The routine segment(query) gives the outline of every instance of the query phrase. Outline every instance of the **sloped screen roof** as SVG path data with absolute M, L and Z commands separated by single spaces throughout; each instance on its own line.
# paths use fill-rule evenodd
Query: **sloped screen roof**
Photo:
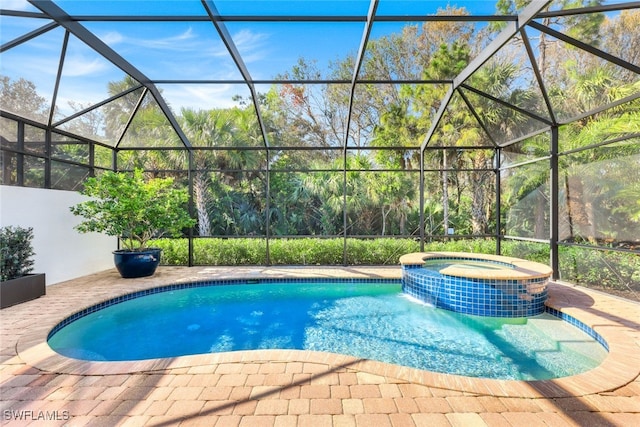
M 409 147 L 445 146 L 500 147 L 619 102 L 637 98 L 640 63 L 624 49 L 625 40 L 634 40 L 618 23 L 623 15 L 638 14 L 637 3 L 586 5 L 563 1 L 499 2 L 462 1 L 451 7 L 448 2 L 414 0 L 330 1 L 237 1 L 227 0 L 135 1 L 16 0 L 4 3 L 2 14 L 2 76 L 15 82 L 21 79 L 32 84 L 42 101 L 36 110 L 3 95 L 2 110 L 118 148 L 137 146 L 188 147 L 203 144 L 183 129 L 182 116 L 187 112 L 238 107 L 250 111 L 255 138 L 245 138 L 245 147 L 364 147 L 376 145 L 374 131 L 393 108 L 400 108 L 416 122 L 414 131 L 396 144 Z M 564 104 L 569 86 L 581 84 L 580 71 L 588 67 L 604 67 L 635 90 L 624 91 L 570 108 Z M 321 125 L 333 130 L 320 136 L 310 132 L 295 138 L 278 135 L 278 119 L 271 116 L 270 103 L 279 103 L 310 128 Z M 174 136 L 144 140 L 129 133 L 141 114 L 156 116 L 156 125 L 170 130 Z M 461 110 L 475 120 L 465 124 L 466 136 L 451 137 Z M 574 70 L 564 68 L 561 82 L 558 76 L 558 60 L 574 57 Z M 638 27 L 629 27 L 637 38 Z M 599 30 L 588 30 L 597 23 Z

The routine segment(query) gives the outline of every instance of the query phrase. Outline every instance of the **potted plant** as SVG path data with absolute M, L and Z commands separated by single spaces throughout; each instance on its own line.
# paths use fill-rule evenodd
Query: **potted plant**
M 0 287 L 0 308 L 8 307 L 23 302 L 35 299 L 45 294 L 45 274 L 32 274 L 34 261 L 32 259 L 34 253 L 32 245 L 33 229 L 9 226 L 0 228 L 0 250 L 1 254 Z
M 85 219 L 74 228 L 81 232 L 101 232 L 111 236 L 118 236 L 123 248 L 113 252 L 116 267 L 122 276 L 126 278 L 152 276 L 160 262 L 161 249 L 148 247 L 149 239 L 167 236 L 176 237 L 182 234 L 183 229 L 191 227 L 195 224 L 185 207 L 189 198 L 187 190 L 175 188 L 173 178 L 156 178 L 145 181 L 142 170 L 137 169 L 132 173 L 106 171 L 98 177 L 87 178 L 81 193 L 92 198 L 71 208 L 71 212 Z

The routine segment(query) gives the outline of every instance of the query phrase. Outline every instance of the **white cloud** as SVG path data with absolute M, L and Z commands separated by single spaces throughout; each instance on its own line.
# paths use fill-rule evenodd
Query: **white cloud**
M 112 31 L 105 34 L 100 37 L 101 40 L 108 45 L 113 46 L 118 44 L 125 40 L 124 36 L 118 32 L 116 31 Z
M 2 8 L 5 9 L 9 10 L 26 11 L 33 10 L 33 7 L 25 0 L 3 0 L 2 3 Z
M 265 33 L 256 33 L 248 29 L 242 29 L 232 36 L 234 42 L 239 49 L 248 50 L 258 48 L 264 45 L 269 36 Z
M 154 26 L 138 28 L 136 32 L 124 31 L 127 27 L 111 28 L 98 36 L 118 53 L 151 78 L 184 79 L 237 79 L 241 77 L 225 46 L 216 33 L 212 25 L 205 26 L 170 27 L 159 37 L 153 37 L 158 28 Z M 245 30 L 241 30 L 233 36 L 245 62 L 250 63 L 261 59 L 267 54 L 263 48 L 269 35 Z
M 99 58 L 95 58 L 92 60 L 87 60 L 83 57 L 79 56 L 74 56 L 65 58 L 63 72 L 63 76 L 70 77 L 75 77 L 91 75 L 99 75 L 100 73 L 108 68 L 106 60 Z
M 183 32 L 163 37 L 153 38 L 148 38 L 130 37 L 118 31 L 112 31 L 99 35 L 104 42 L 113 48 L 117 45 L 127 45 L 149 49 L 176 51 L 180 51 L 193 49 L 198 41 L 198 37 L 190 26 Z
M 35 58 L 28 54 L 8 52 L 10 53 L 3 53 L 2 60 L 0 64 L 0 73 L 8 76 L 14 79 L 24 78 L 37 84 L 41 80 L 52 80 L 51 77 L 55 77 L 58 67 L 59 59 L 55 57 L 43 57 Z
M 247 86 L 217 84 L 219 85 L 162 85 L 161 88 L 163 96 L 171 106 L 172 110 L 178 114 L 182 108 L 186 108 L 196 110 L 207 110 L 217 108 L 230 108 L 238 105 L 238 103 L 232 99 L 235 95 L 248 96 L 248 91 Z
M 248 29 L 244 29 L 239 31 L 232 36 L 233 40 L 242 56 L 244 62 L 249 63 L 263 59 L 267 54 L 267 49 L 265 49 L 269 38 L 269 35 L 265 33 L 256 33 Z
M 192 27 L 189 27 L 186 31 L 172 36 L 153 39 L 131 39 L 132 44 L 148 48 L 171 50 L 177 50 L 188 49 L 192 45 L 185 43 L 196 39 Z

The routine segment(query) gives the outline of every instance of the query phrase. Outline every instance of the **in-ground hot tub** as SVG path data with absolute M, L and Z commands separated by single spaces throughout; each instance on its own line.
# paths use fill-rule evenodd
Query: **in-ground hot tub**
M 399 259 L 402 266 L 402 284 L 403 292 L 423 302 L 431 304 L 437 307 L 467 314 L 498 317 L 525 317 L 538 315 L 545 312 L 545 302 L 547 298 L 547 284 L 552 272 L 550 267 L 542 264 L 521 259 L 494 255 L 454 252 L 430 252 L 426 253 L 413 253 L 404 255 Z

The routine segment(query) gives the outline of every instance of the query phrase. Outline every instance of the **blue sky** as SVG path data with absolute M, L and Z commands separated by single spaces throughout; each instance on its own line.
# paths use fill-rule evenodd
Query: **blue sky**
M 369 0 L 214 0 L 215 6 L 222 15 L 282 15 L 286 16 L 305 15 L 351 16 L 358 15 L 366 15 L 370 4 Z M 204 13 L 200 0 L 56 0 L 54 1 L 71 14 L 102 15 L 117 15 L 121 14 L 140 15 L 198 15 Z M 472 14 L 490 14 L 495 13 L 495 2 L 490 0 L 464 0 L 458 1 L 426 0 L 379 0 L 378 13 L 382 15 L 430 14 L 437 13 L 438 8 L 444 8 L 448 4 L 466 7 Z
M 208 22 L 87 22 L 82 23 L 123 57 L 152 79 L 189 80 L 241 80 L 241 75 L 212 24 Z M 314 23 L 237 21 L 225 23 L 253 79 L 269 79 L 292 68 L 301 56 L 314 61 L 325 74 L 329 63 L 356 53 L 360 44 L 364 27 L 364 22 L 328 22 Z M 72 36 L 63 72 L 63 81 L 58 103 L 62 110 L 67 109 L 68 101 L 74 100 L 83 104 L 98 102 L 107 97 L 106 86 L 109 81 L 121 80 L 125 74 Z M 64 30 L 57 29 L 2 54 L 0 72 L 13 78 L 23 77 L 34 82 L 43 94 L 50 94 L 53 88 Z M 215 4 L 222 15 L 353 15 L 362 16 L 368 12 L 369 0 L 217 0 Z M 161 15 L 206 16 L 200 0 L 56 0 L 58 4 L 70 14 L 89 15 Z M 248 91 L 245 85 L 166 85 L 159 85 L 173 107 L 213 108 L 233 105 L 232 96 L 237 95 L 248 96 Z M 426 0 L 379 0 L 378 15 L 400 15 L 435 14 L 439 8 L 446 7 L 447 2 Z M 40 19 L 2 17 L 2 44 L 48 22 Z M 450 5 L 465 6 L 471 14 L 490 14 L 495 12 L 494 1 L 461 1 Z M 372 37 L 381 37 L 397 30 L 404 24 L 380 23 L 373 26 Z M 6 9 L 38 11 L 25 0 L 3 0 L 2 7 Z
M 241 75 L 212 24 L 208 22 L 84 22 L 83 24 L 123 57 L 152 79 L 191 80 L 242 80 Z M 357 52 L 364 28 L 364 22 L 293 23 L 289 22 L 253 23 L 244 21 L 225 24 L 254 79 L 268 79 L 290 70 L 301 57 L 315 61 L 318 67 L 325 70 L 330 61 L 335 61 Z M 122 72 L 75 38 L 71 37 L 58 100 L 60 111 L 68 110 L 69 99 L 84 104 L 96 103 L 107 97 L 106 83 L 124 78 Z M 41 93 L 50 99 L 64 31 L 57 29 L 3 54 L 2 73 L 14 78 L 22 77 L 35 82 Z M 369 1 L 248 1 L 219 1 L 215 3 L 221 14 L 243 15 L 256 14 L 286 15 L 309 14 L 338 15 L 364 15 L 368 12 Z M 100 1 L 58 0 L 58 4 L 70 14 L 89 15 L 167 15 L 171 14 L 205 16 L 200 0 L 162 1 L 118 0 Z M 233 95 L 248 96 L 248 90 L 243 85 L 162 85 L 162 89 L 173 107 L 190 106 L 198 108 L 226 107 L 233 104 Z M 45 24 L 45 20 L 3 17 L 2 28 L 3 43 Z M 403 1 L 381 0 L 380 8 L 398 14 L 415 11 Z M 25 0 L 5 0 L 2 6 L 8 9 L 38 11 Z M 432 10 L 439 2 L 414 1 L 412 5 L 420 4 Z

